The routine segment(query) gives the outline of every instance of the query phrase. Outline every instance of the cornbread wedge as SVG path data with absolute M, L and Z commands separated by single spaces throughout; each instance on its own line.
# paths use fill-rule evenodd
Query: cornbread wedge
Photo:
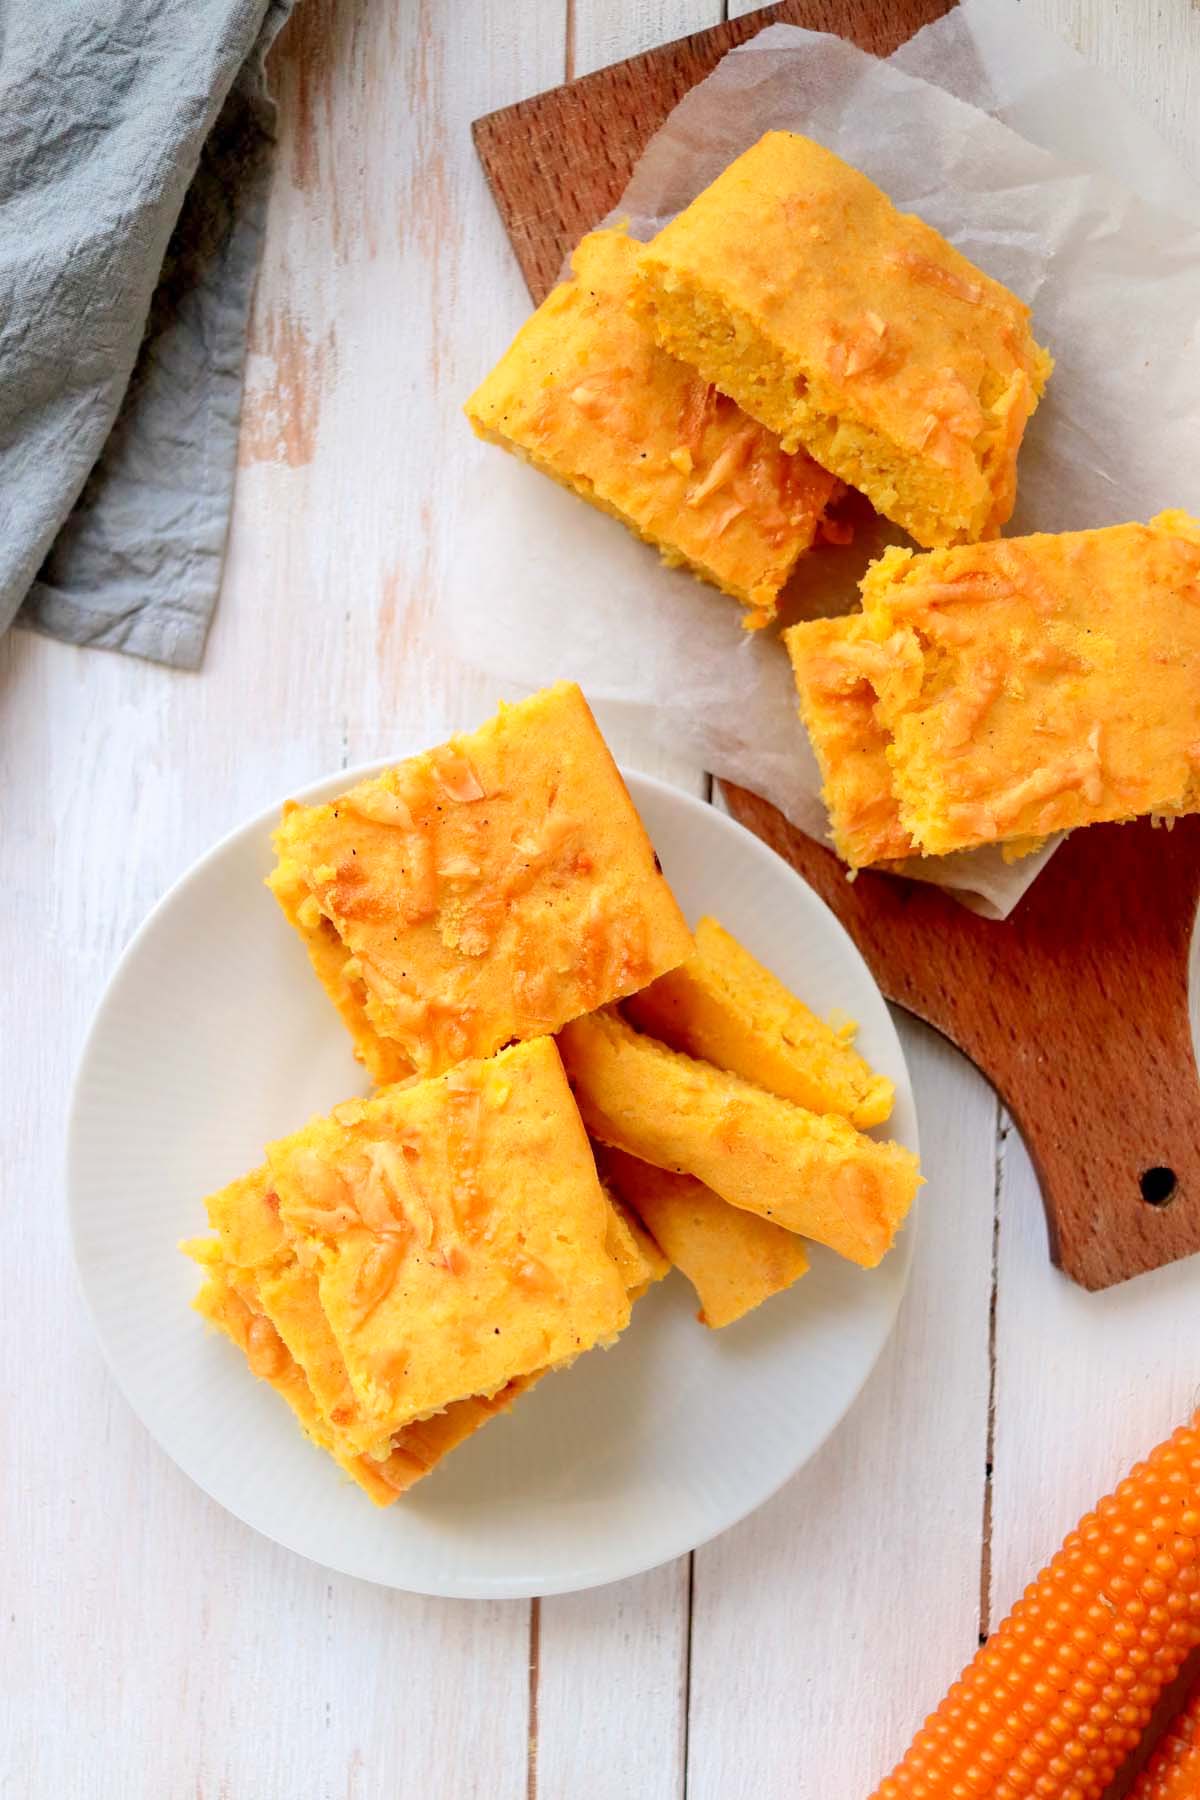
M 894 1086 L 851 1047 L 854 1023 L 834 1028 L 818 1017 L 712 918 L 702 918 L 695 929 L 696 952 L 690 959 L 623 1003 L 625 1014 L 638 1028 L 675 1049 L 739 1075 L 774 1094 L 817 1112 L 837 1112 L 862 1129 L 879 1124 L 891 1114 Z
M 559 1035 L 562 1056 L 588 1132 L 602 1143 L 674 1172 L 694 1175 L 730 1203 L 825 1244 L 863 1267 L 874 1267 L 890 1247 L 921 1182 L 915 1155 L 896 1143 L 877 1143 L 834 1114 L 818 1115 L 766 1092 L 741 1078 L 691 1058 L 641 1034 L 608 1009 L 572 1022 Z
M 614 1149 L 606 1149 L 600 1158 L 603 1176 L 637 1214 L 669 1258 L 691 1283 L 700 1302 L 699 1321 L 716 1330 L 736 1321 L 771 1296 L 793 1285 L 810 1267 L 802 1242 L 795 1234 L 755 1214 L 731 1205 L 695 1178 L 661 1169 Z
M 369 1100 L 349 1101 L 267 1149 L 267 1168 L 282 1224 L 300 1261 L 317 1270 L 320 1304 L 344 1362 L 358 1413 L 342 1427 L 349 1448 L 374 1453 L 401 1428 L 471 1396 L 494 1394 L 514 1378 L 567 1362 L 596 1343 L 611 1341 L 629 1320 L 627 1285 L 610 1249 L 614 1221 L 553 1042 L 544 1038 L 506 1050 L 489 1061 L 467 1063 L 436 1079 L 385 1089 Z
M 354 1036 L 358 1053 L 378 1082 L 414 1071 L 429 1075 L 512 1042 L 551 1033 L 576 1014 L 630 993 L 686 958 L 692 941 L 629 796 L 578 686 L 562 683 L 502 710 L 482 728 L 365 781 L 328 805 L 288 807 L 275 839 L 279 862 L 268 883 L 304 936 L 318 973 Z
M 867 675 L 868 668 L 883 669 L 883 653 L 874 645 L 860 612 L 844 617 L 813 620 L 783 633 L 800 698 L 800 709 L 822 776 L 822 795 L 829 814 L 831 839 L 837 852 L 851 867 L 897 862 L 920 853 L 902 824 L 887 754 L 888 736 L 876 717 L 877 694 Z
M 747 605 L 746 625 L 765 625 L 774 615 L 776 596 L 816 534 L 819 519 L 839 483 L 802 452 L 786 454 L 777 439 L 685 366 L 658 349 L 648 324 L 627 310 L 640 247 L 622 231 L 604 229 L 585 237 L 572 256 L 573 279 L 559 284 L 522 328 L 507 353 L 467 403 L 466 413 L 478 435 L 514 452 L 654 545 L 669 565 L 683 565 Z
M 803 693 L 837 683 L 870 685 L 901 827 L 926 855 L 999 842 L 1018 851 L 1057 831 L 1149 813 L 1168 818 L 1200 809 L 1200 522 L 1176 511 L 1150 521 L 1090 531 L 1031 537 L 919 555 L 893 548 L 869 569 L 862 584 L 863 622 L 842 638 L 831 661 L 827 645 L 814 650 L 807 625 L 785 634 Z
M 632 1207 L 628 1205 L 613 1183 L 602 1172 L 601 1179 L 612 1210 L 612 1222 L 608 1242 L 609 1251 L 621 1274 L 631 1301 L 642 1298 L 652 1285 L 666 1276 L 671 1266 L 670 1260 Z
M 781 438 L 785 450 L 801 447 L 927 546 L 993 537 L 1013 512 L 1018 445 L 1052 368 L 1052 359 L 1032 340 L 1028 307 L 962 257 L 931 226 L 898 211 L 879 188 L 828 150 L 802 136 L 775 130 L 738 158 L 643 250 L 637 271 L 637 303 L 659 343 Z

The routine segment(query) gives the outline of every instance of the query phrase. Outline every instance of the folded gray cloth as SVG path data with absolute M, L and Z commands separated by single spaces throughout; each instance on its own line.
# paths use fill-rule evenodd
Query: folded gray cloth
M 0 8 L 0 632 L 14 619 L 71 641 L 119 649 L 182 667 L 198 666 L 218 587 L 233 484 L 247 320 L 263 230 L 273 145 L 273 113 L 262 64 L 292 0 L 10 0 Z

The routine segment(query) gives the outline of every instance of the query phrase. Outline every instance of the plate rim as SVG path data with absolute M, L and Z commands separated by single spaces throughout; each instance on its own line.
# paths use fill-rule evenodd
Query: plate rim
M 911 1279 L 920 1210 L 919 1194 L 887 1259 L 900 1261 L 891 1307 L 877 1344 L 852 1393 L 805 1450 L 778 1478 L 696 1538 L 687 1533 L 677 1546 L 644 1559 L 635 1557 L 613 1572 L 590 1570 L 541 1580 L 508 1573 L 492 1578 L 475 1571 L 468 1577 L 403 1583 L 323 1558 L 253 1519 L 214 1491 L 164 1443 L 126 1386 L 92 1296 L 81 1249 L 80 1138 L 89 1067 L 122 977 L 136 958 L 142 943 L 171 905 L 239 840 L 272 829 L 287 799 L 311 804 L 394 765 L 404 754 L 395 753 L 332 771 L 298 787 L 228 829 L 171 881 L 134 930 L 108 975 L 85 1032 L 73 1074 L 65 1137 L 65 1194 L 69 1241 L 77 1291 L 107 1371 L 124 1401 L 161 1454 L 209 1500 L 257 1536 L 322 1569 L 389 1589 L 436 1598 L 476 1600 L 525 1599 L 586 1591 L 643 1574 L 701 1548 L 738 1525 L 771 1500 L 816 1457 L 853 1409 L 893 1336 L 897 1318 Z M 920 1156 L 920 1123 L 907 1056 L 879 982 L 849 932 L 817 891 L 776 850 L 721 807 L 666 779 L 619 761 L 618 767 L 637 809 L 637 787 L 646 786 L 671 805 L 696 813 L 750 852 L 781 866 L 807 897 L 821 909 L 851 959 L 858 962 L 878 996 L 894 1040 L 911 1110 L 911 1141 L 905 1145 Z

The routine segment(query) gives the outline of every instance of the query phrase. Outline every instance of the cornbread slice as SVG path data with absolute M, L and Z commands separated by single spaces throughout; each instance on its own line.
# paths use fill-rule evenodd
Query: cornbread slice
M 601 1179 L 612 1213 L 608 1243 L 609 1251 L 621 1274 L 631 1301 L 641 1298 L 654 1283 L 664 1278 L 671 1268 L 670 1260 L 636 1214 L 602 1173 Z
M 367 1064 L 375 1083 L 388 1085 L 414 1074 L 414 1065 L 398 1044 L 376 1032 L 367 1011 L 368 991 L 353 957 L 330 918 L 320 911 L 298 862 L 281 862 L 268 881 L 286 918 L 301 937 L 315 973 L 349 1031 L 360 1060 Z
M 561 1051 L 585 1123 L 593 1138 L 662 1168 L 692 1174 L 732 1204 L 820 1242 L 867 1268 L 877 1264 L 890 1246 L 921 1182 L 916 1156 L 898 1144 L 875 1142 L 834 1114 L 818 1115 L 640 1034 L 612 1011 L 603 1011 L 572 1022 L 560 1034 Z
M 704 917 L 695 928 L 696 953 L 687 961 L 623 1003 L 625 1015 L 640 1029 L 673 1048 L 713 1064 L 812 1111 L 840 1113 L 862 1129 L 884 1122 L 892 1110 L 894 1086 L 852 1048 L 853 1022 L 834 1027 L 818 1017 L 711 917 Z
M 212 1269 L 194 1304 L 198 1312 L 227 1335 L 242 1351 L 253 1374 L 267 1381 L 288 1402 L 303 1431 L 317 1446 L 327 1451 L 379 1507 L 388 1506 L 489 1419 L 508 1409 L 537 1376 L 515 1380 L 490 1398 L 476 1397 L 460 1401 L 432 1419 L 408 1426 L 395 1436 L 382 1459 L 349 1453 L 331 1432 L 303 1372 L 266 1316 L 253 1310 L 234 1288 L 223 1265 Z
M 731 1205 L 694 1177 L 661 1169 L 612 1148 L 604 1152 L 601 1165 L 604 1177 L 638 1215 L 669 1258 L 691 1283 L 700 1302 L 699 1321 L 716 1330 L 737 1320 L 771 1296 L 792 1286 L 810 1267 L 801 1238 L 768 1220 Z
M 315 933 L 330 941 L 317 967 L 373 1076 L 383 1083 L 400 1068 L 430 1075 L 513 1042 L 551 1033 L 571 1017 L 636 990 L 689 955 L 692 941 L 626 788 L 577 685 L 564 682 L 508 707 L 484 726 L 366 781 L 327 805 L 288 807 L 274 839 L 280 862 L 268 882 L 311 946 Z
M 873 642 L 860 612 L 845 617 L 816 620 L 794 626 L 783 633 L 800 697 L 800 711 L 822 774 L 822 796 L 828 810 L 834 849 L 852 867 L 901 861 L 920 852 L 902 825 L 887 754 L 888 736 L 876 717 L 877 695 L 867 672 L 883 668 L 883 653 Z
M 1082 532 L 1037 536 L 920 555 L 889 549 L 862 582 L 863 626 L 839 651 L 848 675 L 871 684 L 901 825 L 925 854 L 940 854 L 994 842 L 1021 849 L 1056 831 L 1148 813 L 1170 817 L 1200 809 L 1200 523 L 1180 512 L 1168 512 L 1151 521 Z M 808 627 L 800 625 L 787 635 L 798 675 L 805 659 Z
M 641 246 L 621 231 L 604 229 L 585 236 L 572 257 L 574 279 L 559 284 L 522 328 L 507 353 L 467 403 L 466 413 L 478 435 L 514 452 L 654 545 L 669 565 L 683 565 L 749 606 L 746 625 L 761 626 L 773 618 L 776 598 L 802 552 L 812 544 L 819 520 L 839 483 L 803 453 L 784 453 L 777 439 L 688 368 L 657 348 L 650 326 L 627 310 Z
M 609 1250 L 613 1215 L 596 1175 L 591 1152 L 553 1041 L 544 1038 L 506 1050 L 489 1061 L 464 1064 L 443 1077 L 383 1090 L 372 1099 L 346 1102 L 266 1151 L 270 1186 L 297 1259 L 316 1267 L 320 1304 L 345 1365 L 357 1412 L 342 1428 L 349 1448 L 378 1452 L 380 1441 L 468 1396 L 490 1396 L 516 1377 L 565 1363 L 595 1343 L 610 1341 L 627 1324 L 630 1305 L 622 1273 Z
M 874 183 L 823 147 L 797 134 L 774 131 L 738 158 L 643 250 L 637 271 L 637 302 L 660 343 L 780 437 L 786 450 L 800 446 L 927 546 L 993 537 L 1013 512 L 1018 445 L 1052 368 L 1052 358 L 1032 340 L 1027 306 L 961 256 L 930 225 L 898 211 Z

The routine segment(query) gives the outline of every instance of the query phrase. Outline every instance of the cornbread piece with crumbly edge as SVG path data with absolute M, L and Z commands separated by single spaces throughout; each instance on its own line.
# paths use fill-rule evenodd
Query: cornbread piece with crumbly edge
M 1170 818 L 1200 809 L 1200 523 L 1181 512 L 1165 512 L 1149 523 L 1039 536 L 919 555 L 892 549 L 870 568 L 862 584 L 863 628 L 841 648 L 843 658 L 872 688 L 901 825 L 925 854 L 941 854 L 996 842 L 1021 849 L 1054 832 L 1147 814 Z M 789 650 L 803 654 L 807 626 L 789 632 Z
M 300 1261 L 316 1268 L 320 1303 L 344 1363 L 357 1410 L 342 1431 L 349 1449 L 374 1452 L 401 1428 L 467 1397 L 493 1395 L 514 1378 L 566 1363 L 594 1344 L 612 1341 L 629 1320 L 627 1285 L 611 1251 L 613 1219 L 553 1040 L 543 1038 L 461 1066 L 435 1079 L 387 1088 L 368 1100 L 352 1100 L 267 1149 L 267 1167 L 281 1222 Z
M 839 1113 L 862 1129 L 884 1122 L 892 1110 L 894 1086 L 853 1049 L 854 1022 L 834 1026 L 819 1018 L 713 918 L 704 917 L 695 928 L 696 953 L 689 960 L 625 1002 L 623 1012 L 639 1028 L 673 1048 L 716 1065 L 812 1111 Z
M 602 1143 L 674 1172 L 692 1174 L 730 1203 L 822 1243 L 864 1267 L 875 1266 L 890 1247 L 921 1182 L 916 1157 L 904 1147 L 867 1138 L 839 1116 L 814 1114 L 728 1073 L 691 1058 L 641 1034 L 611 1010 L 573 1021 L 559 1035 L 563 1058 L 588 1131 Z
M 180 1247 L 205 1269 L 206 1280 L 195 1302 L 196 1309 L 243 1350 L 253 1373 L 269 1382 L 288 1402 L 308 1437 L 328 1452 L 378 1506 L 389 1505 L 491 1418 L 504 1411 L 546 1371 L 515 1378 L 493 1396 L 474 1395 L 381 1441 L 371 1455 L 357 1454 L 349 1446 L 359 1414 L 342 1357 L 321 1307 L 316 1271 L 300 1263 L 289 1247 L 278 1216 L 278 1199 L 268 1187 L 265 1168 L 211 1197 L 209 1208 L 218 1236 L 187 1241 Z M 610 1193 L 607 1246 L 633 1301 L 669 1270 L 670 1263 L 634 1215 Z M 252 1257 L 252 1266 L 238 1266 L 224 1260 L 227 1247 Z
M 840 484 L 802 452 L 784 452 L 777 438 L 685 366 L 657 348 L 650 326 L 627 310 L 641 245 L 619 230 L 604 229 L 585 237 L 572 256 L 573 279 L 559 284 L 522 328 L 507 353 L 467 403 L 466 412 L 477 434 L 514 452 L 654 545 L 668 564 L 685 566 L 750 607 L 743 623 L 761 627 L 774 616 L 776 598 L 801 554 L 812 544 L 824 509 Z
M 691 938 L 618 770 L 577 685 L 564 682 L 508 707 L 479 729 L 365 781 L 324 806 L 288 806 L 275 838 L 279 862 L 268 882 L 308 943 L 323 946 L 314 966 L 354 1034 L 358 1055 L 380 1083 L 412 1070 L 429 1075 L 512 1042 L 552 1033 L 570 1017 L 633 992 L 690 955 Z
M 736 1321 L 771 1296 L 792 1286 L 810 1267 L 801 1238 L 768 1220 L 729 1204 L 696 1178 L 661 1169 L 614 1149 L 606 1149 L 599 1158 L 603 1176 L 637 1214 L 670 1259 L 691 1283 L 700 1302 L 699 1320 L 716 1330 Z
M 304 1373 L 266 1315 L 253 1309 L 234 1287 L 223 1264 L 212 1268 L 195 1302 L 196 1310 L 241 1349 L 253 1374 L 266 1381 L 287 1401 L 307 1437 L 327 1452 L 378 1507 L 388 1506 L 430 1472 L 435 1465 L 490 1419 L 509 1408 L 538 1376 L 515 1379 L 490 1398 L 476 1396 L 459 1402 L 429 1420 L 410 1425 L 395 1435 L 380 1459 L 347 1451 L 320 1411 Z
M 779 436 L 786 450 L 801 446 L 924 545 L 944 545 L 995 536 L 1014 508 L 1019 443 L 1053 365 L 1031 336 L 1028 308 L 1004 287 L 978 270 L 923 221 L 899 212 L 879 188 L 828 150 L 802 136 L 775 130 L 738 158 L 644 249 L 638 264 L 637 302 L 660 343 Z
M 920 853 L 902 824 L 887 754 L 888 736 L 876 717 L 877 693 L 870 680 L 870 670 L 882 671 L 885 652 L 874 643 L 860 612 L 847 616 L 797 624 L 783 633 L 800 697 L 800 710 L 822 775 L 822 795 L 830 816 L 830 834 L 835 850 L 852 867 L 900 862 Z

